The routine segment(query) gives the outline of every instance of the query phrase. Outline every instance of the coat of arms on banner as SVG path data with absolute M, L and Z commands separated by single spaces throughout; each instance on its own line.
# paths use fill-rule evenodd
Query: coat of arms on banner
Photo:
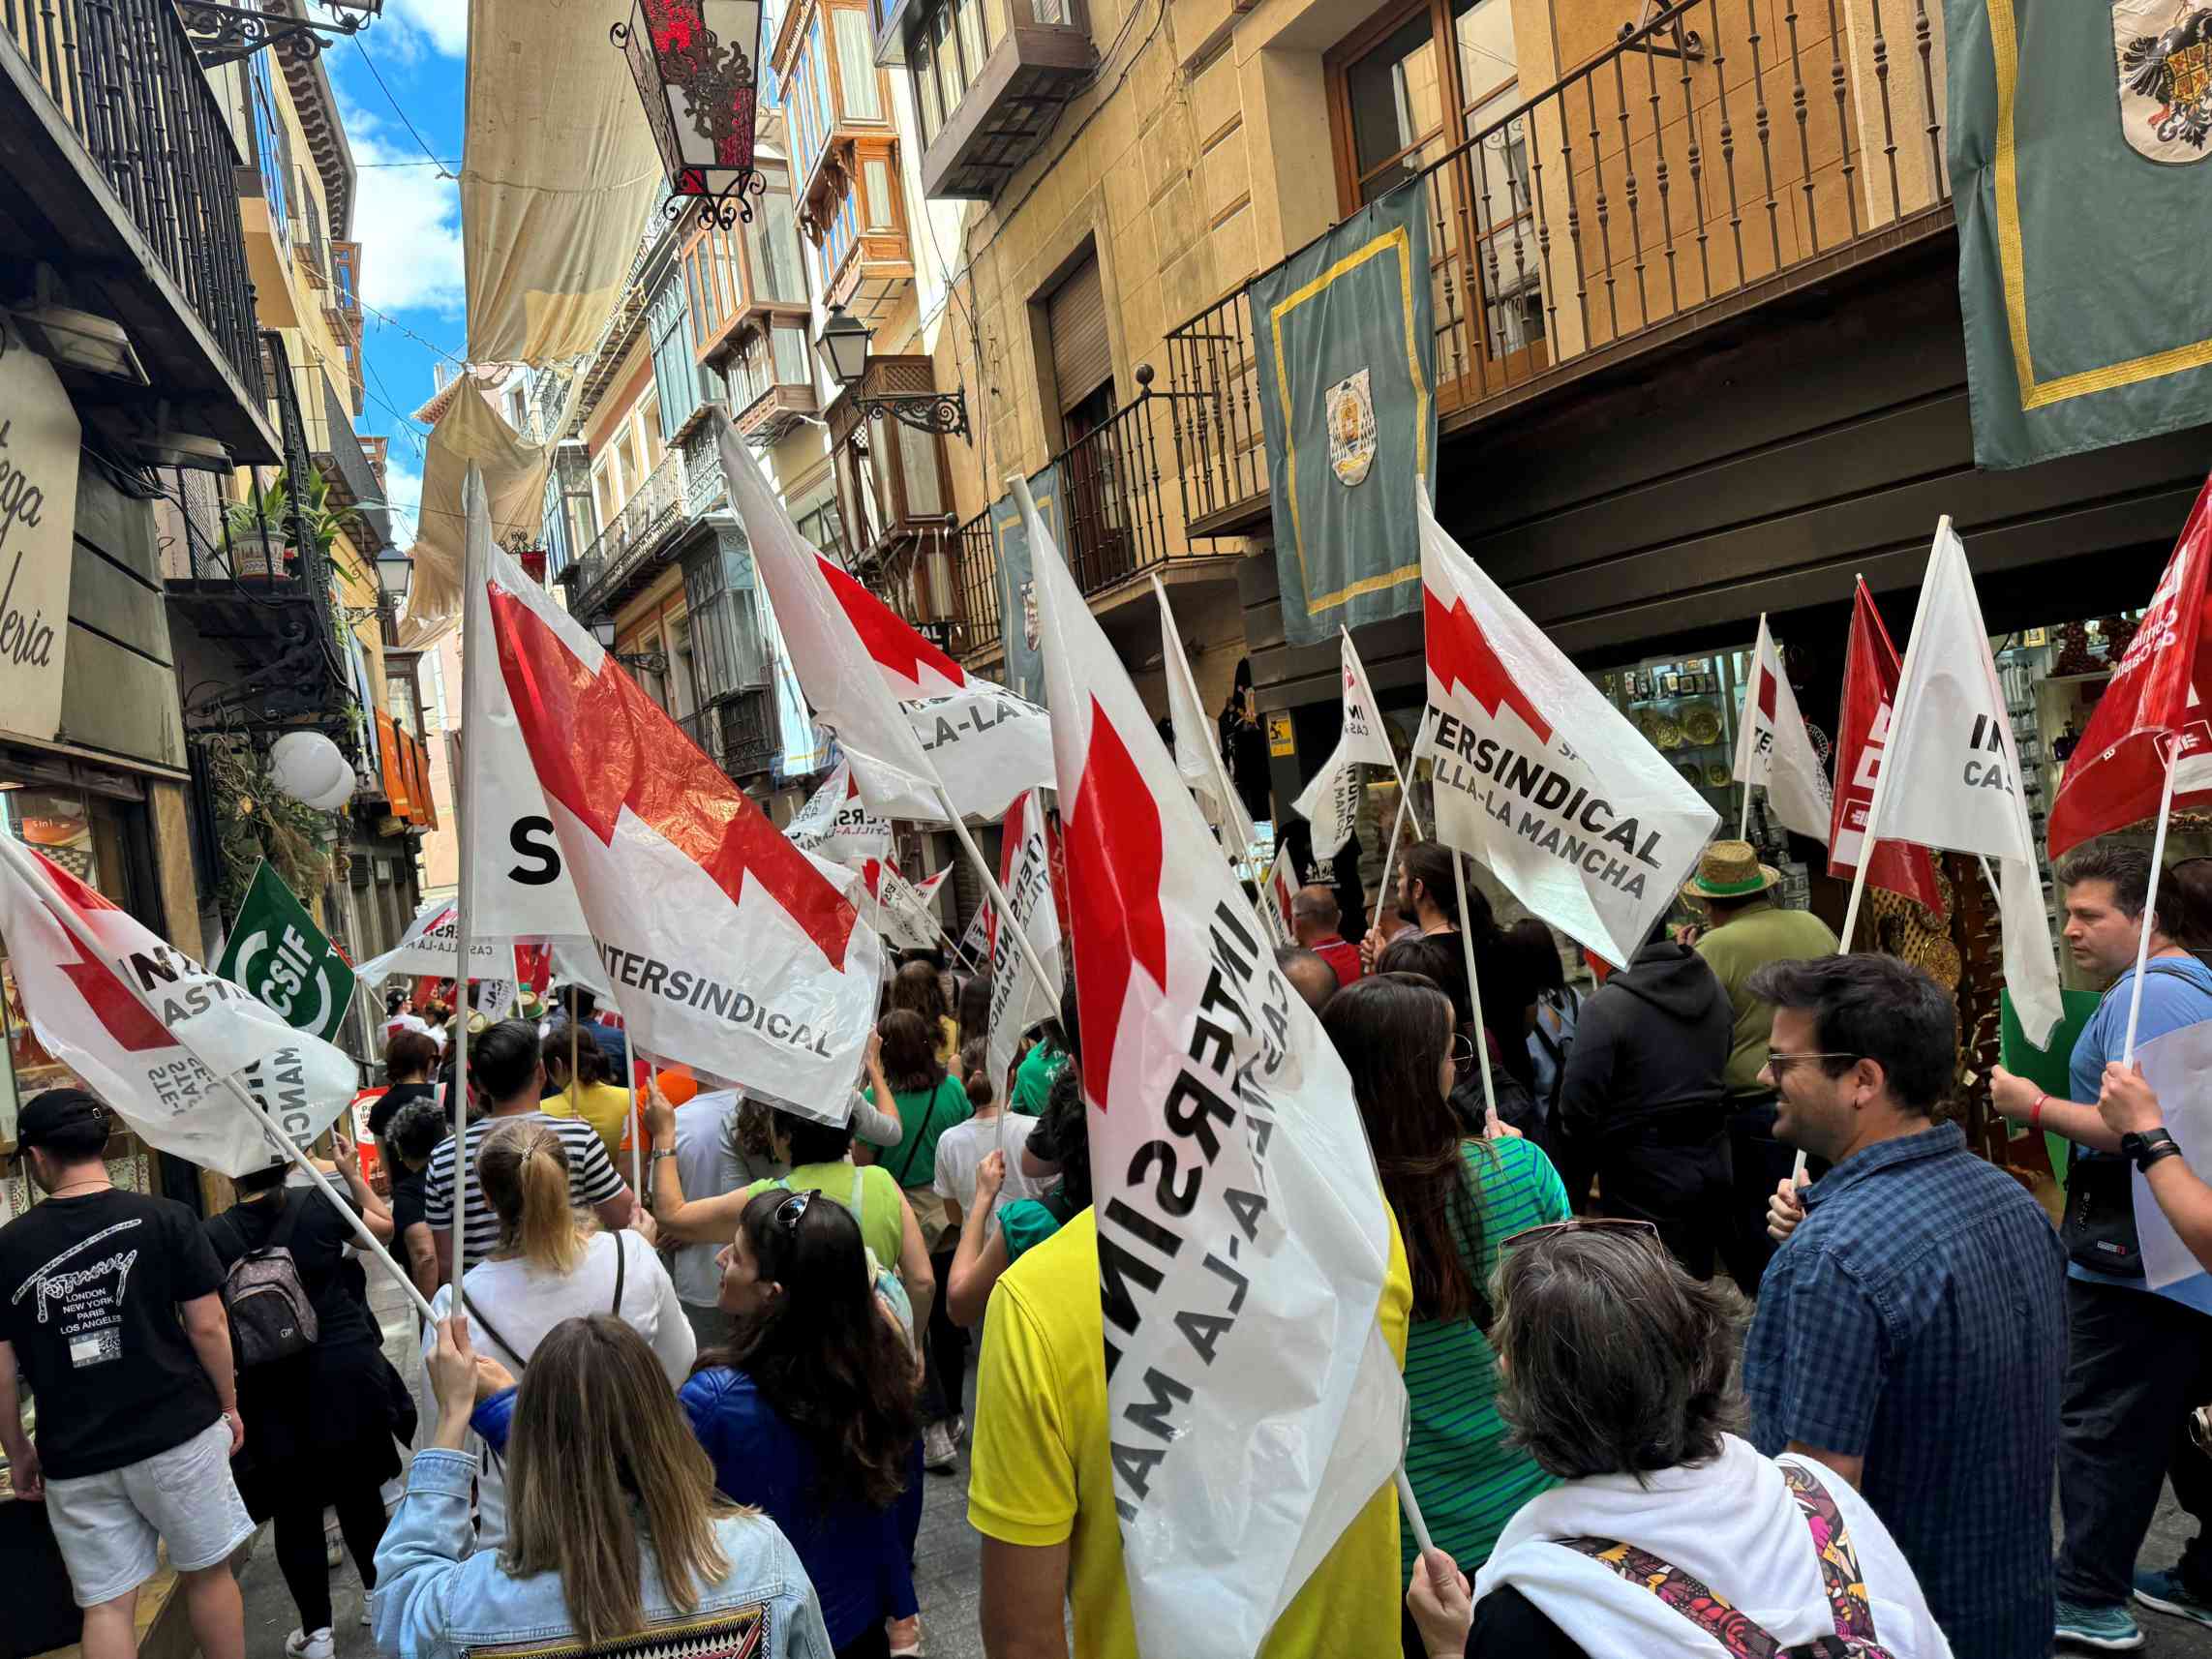
M 2212 152 L 2212 4 L 2193 4 L 2191 0 L 2112 0 L 2120 119 L 2128 143 L 2146 158 L 2168 164 L 2200 161 Z
M 1363 369 L 1329 387 L 1324 403 L 1329 434 L 1329 462 L 1340 482 L 1348 487 L 1356 486 L 1368 476 L 1377 448 L 1377 423 L 1372 397 L 1370 370 Z
M 1039 621 L 1034 580 L 1030 579 L 1020 583 L 1020 593 L 1023 618 L 1023 637 L 1031 650 L 1039 649 L 1040 638 Z

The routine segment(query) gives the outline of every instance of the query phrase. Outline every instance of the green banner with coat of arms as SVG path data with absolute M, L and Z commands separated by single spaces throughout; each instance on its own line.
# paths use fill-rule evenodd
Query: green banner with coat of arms
M 1976 462 L 1985 468 L 2010 468 L 2212 422 L 2212 263 L 2204 256 L 2212 214 L 2212 0 L 1946 0 L 1950 170 L 1955 204 Z
M 1434 494 L 1436 353 L 1425 186 L 1417 179 L 1362 209 L 1249 287 L 1285 631 L 1292 646 L 1331 642 L 1339 629 L 1414 612 L 1420 601 L 1420 563 L 1413 493 L 1417 478 Z
M 354 972 L 337 946 L 326 937 L 273 867 L 264 860 L 257 869 L 215 970 L 271 1008 L 291 1027 L 335 1041 L 349 1009 L 355 983 Z

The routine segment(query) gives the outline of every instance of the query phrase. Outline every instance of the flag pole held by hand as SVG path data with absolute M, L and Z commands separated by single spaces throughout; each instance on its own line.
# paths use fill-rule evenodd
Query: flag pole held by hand
M 2180 742 L 2176 735 L 2167 755 L 2152 852 L 2135 974 L 2131 991 L 2122 1060 L 2123 1065 L 2133 1063 L 2151 935 L 2154 929 L 2158 887 L 2169 824 Z
M 1468 979 L 1473 1028 L 1472 1041 L 1481 1076 L 1487 1120 L 1495 1120 L 1497 1115 L 1495 1089 L 1488 1051 L 1487 1030 L 1483 1015 L 1475 953 L 1471 936 L 1466 924 L 1469 905 L 1465 875 L 1465 859 L 1458 849 L 1452 848 L 1451 855 L 1458 904 L 1459 929 Z
M 1403 1459 L 1393 1471 L 1394 1484 L 1404 1516 L 1416 1543 L 1419 1553 L 1425 1556 L 1435 1549 L 1422 1513 L 1412 1490 Z

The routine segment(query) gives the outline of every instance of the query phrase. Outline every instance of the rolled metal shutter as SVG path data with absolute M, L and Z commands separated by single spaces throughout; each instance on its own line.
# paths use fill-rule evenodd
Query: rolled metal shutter
M 1085 259 L 1052 293 L 1046 303 L 1054 374 L 1060 408 L 1063 412 L 1080 403 L 1112 376 L 1112 367 L 1100 272 L 1095 255 Z

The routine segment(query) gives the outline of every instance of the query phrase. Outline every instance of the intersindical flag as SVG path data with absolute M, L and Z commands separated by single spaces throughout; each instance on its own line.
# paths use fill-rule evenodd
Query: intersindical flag
M 1012 905 L 1014 914 L 1052 982 L 1063 983 L 1062 938 L 1051 889 L 1051 858 L 1046 819 L 1036 791 L 1024 791 L 1009 810 L 1003 826 L 1000 884 Z M 986 930 L 992 981 L 988 1022 L 990 1076 L 1003 1079 L 1013 1066 L 1023 1037 L 1039 1023 L 1058 1016 L 1058 1005 L 1025 969 L 1012 932 L 1002 924 Z
M 1780 824 L 1802 835 L 1828 843 L 1833 821 L 1833 799 L 1829 779 L 1815 749 L 1765 618 L 1762 615 L 1742 713 L 1732 773 L 1736 781 L 1747 790 L 1755 785 L 1766 788 L 1771 813 Z
M 784 829 L 784 835 L 800 848 L 831 862 L 845 863 L 889 857 L 894 840 L 890 821 L 872 811 L 863 799 L 849 762 L 841 758 Z
M 1829 874 L 1849 881 L 1866 851 L 1866 828 L 1874 792 L 1891 735 L 1901 670 L 1898 655 L 1863 579 L 1857 585 L 1842 689 L 1840 726 L 1835 750 Z M 1909 897 L 1939 919 L 1947 913 L 1929 851 L 1902 841 L 1875 842 L 1865 885 Z
M 829 1122 L 842 1122 L 875 1010 L 883 945 L 840 887 L 837 870 L 795 847 L 588 634 L 532 581 L 511 589 L 496 580 L 484 582 L 495 655 L 477 665 L 502 677 L 533 773 L 534 803 L 548 821 L 634 1049 L 773 1097 Z
M 1377 1321 L 1392 1252 L 1391 1223 L 1342 1061 L 1274 963 L 1268 941 L 1126 674 L 1035 515 L 1029 521 L 1063 817 L 1102 1286 L 1105 1354 L 1069 1363 L 1102 1363 L 1114 1448 L 1109 1472 L 1138 1651 L 1186 1659 L 1253 1659 L 1273 1622 L 1351 1521 L 1383 1488 L 1400 1454 L 1405 1396 L 1400 1368 Z
M 0 834 L 0 932 L 8 941 L 11 967 L 32 1030 L 45 1049 L 79 1077 L 150 1146 L 232 1177 L 265 1167 L 282 1155 L 259 1119 L 241 1105 L 223 1080 L 234 1074 L 286 1135 L 304 1148 L 333 1123 L 357 1091 L 357 1071 L 352 1059 L 327 1041 L 294 1026 L 233 980 L 212 973 L 161 939 L 101 893 L 22 841 Z
M 2048 851 L 2054 860 L 2087 838 L 2146 823 L 2156 817 L 2169 755 L 2174 769 L 2173 810 L 2200 810 L 2212 802 L 2212 728 L 2204 699 L 2212 690 L 2212 639 L 2202 626 L 2207 586 L 2212 583 L 2212 478 L 2201 491 L 2143 617 L 2065 769 L 2047 825 Z
M 724 420 L 716 416 L 723 468 L 801 685 L 819 724 L 836 735 L 868 805 L 883 816 L 921 822 L 944 822 L 946 798 L 963 819 L 997 820 L 1021 789 L 1050 783 L 1051 742 L 1044 711 L 993 683 L 972 676 L 803 540 L 756 462 Z
M 1936 530 L 1905 659 L 1870 834 L 1987 857 L 1997 869 L 2006 984 L 2030 1042 L 2043 1047 L 2064 1013 L 2057 970 L 2008 703 L 1993 659 L 1963 545 L 1945 517 Z
M 1364 790 L 1363 764 L 1391 769 L 1395 764 L 1387 734 L 1348 630 L 1341 630 L 1342 726 L 1339 741 L 1327 760 L 1291 807 L 1311 822 L 1312 855 L 1318 861 L 1332 859 L 1352 834 Z
M 1418 501 L 1430 709 L 1421 752 L 1431 758 L 1438 837 L 1482 860 L 1530 911 L 1618 966 L 1623 966 L 1675 897 L 1718 822 L 1715 811 L 1439 527 L 1423 495 Z

